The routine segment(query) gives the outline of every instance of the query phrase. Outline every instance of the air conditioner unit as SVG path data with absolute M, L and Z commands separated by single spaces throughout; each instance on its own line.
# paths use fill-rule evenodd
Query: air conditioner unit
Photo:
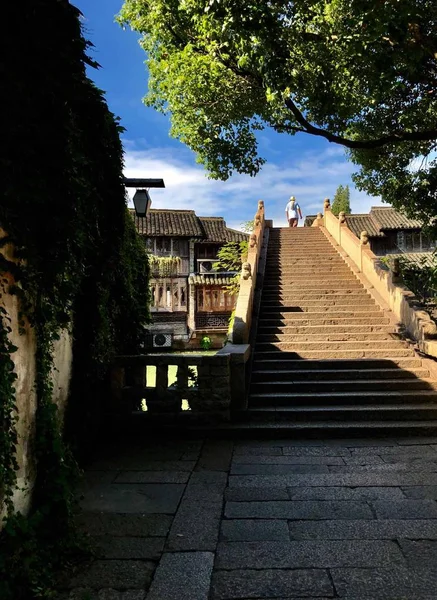
M 155 348 L 170 348 L 172 347 L 173 339 L 173 334 L 171 333 L 155 333 L 157 334 L 153 334 L 152 341 L 152 346 Z
M 201 273 L 211 273 L 215 272 L 214 266 L 214 262 L 215 261 L 202 259 L 197 261 L 198 263 L 198 272 Z

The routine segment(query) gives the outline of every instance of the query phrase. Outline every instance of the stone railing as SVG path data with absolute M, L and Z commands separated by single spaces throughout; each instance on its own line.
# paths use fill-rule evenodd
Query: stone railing
M 378 257 L 370 250 L 367 232 L 363 231 L 359 238 L 348 228 L 344 213 L 340 213 L 338 218 L 331 212 L 330 201 L 325 199 L 323 223 L 319 218 L 313 226 L 324 226 L 328 232 L 349 257 L 370 284 L 376 293 L 395 315 L 399 322 L 403 324 L 407 331 L 418 343 L 421 351 L 437 357 L 437 342 L 433 339 L 437 337 L 437 325 L 422 308 L 414 294 L 398 280 L 397 274 L 386 268 Z
M 190 354 L 155 354 L 117 357 L 112 365 L 110 378 L 111 392 L 110 413 L 117 419 L 136 417 L 142 417 L 153 422 L 180 426 L 194 422 L 203 422 L 210 423 L 230 421 L 231 411 L 241 410 L 241 398 L 245 398 L 245 366 L 249 353 L 247 347 L 234 347 L 229 345 L 214 355 Z
M 249 339 L 256 282 L 259 262 L 266 223 L 264 209 L 264 203 L 261 199 L 258 203 L 258 209 L 254 219 L 254 228 L 251 234 L 250 233 L 247 260 L 243 263 L 238 298 L 235 310 L 235 316 L 232 329 L 230 333 L 230 338 L 233 344 L 247 344 Z

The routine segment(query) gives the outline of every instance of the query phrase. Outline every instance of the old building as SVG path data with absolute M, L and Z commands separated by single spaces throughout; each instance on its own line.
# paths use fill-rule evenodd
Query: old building
M 237 298 L 229 294 L 225 289 L 234 273 L 217 272 L 214 267 L 220 247 L 227 242 L 241 242 L 248 238 L 247 234 L 228 228 L 222 217 L 198 217 L 193 210 L 155 210 L 151 209 L 146 218 L 141 218 L 132 213 L 138 232 L 145 237 L 151 268 L 151 309 L 153 321 L 150 327 L 151 343 L 154 347 L 198 347 L 203 336 L 209 336 L 215 346 L 221 346 L 226 336 L 230 317 Z
M 346 224 L 359 239 L 362 230 L 367 232 L 371 249 L 376 255 L 383 256 L 389 254 L 407 254 L 415 255 L 429 253 L 435 249 L 435 243 L 424 232 L 420 221 L 407 217 L 392 207 L 371 207 L 369 214 L 354 214 L 346 215 Z M 308 216 L 305 220 L 305 226 L 311 226 L 316 216 Z M 418 256 L 411 256 L 412 260 Z

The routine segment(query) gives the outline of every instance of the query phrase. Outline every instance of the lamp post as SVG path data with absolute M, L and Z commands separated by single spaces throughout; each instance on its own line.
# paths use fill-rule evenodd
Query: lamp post
M 124 183 L 126 187 L 137 188 L 133 198 L 136 216 L 141 217 L 146 217 L 151 205 L 151 199 L 147 189 L 152 188 L 164 188 L 165 186 L 163 179 L 128 178 L 124 178 Z

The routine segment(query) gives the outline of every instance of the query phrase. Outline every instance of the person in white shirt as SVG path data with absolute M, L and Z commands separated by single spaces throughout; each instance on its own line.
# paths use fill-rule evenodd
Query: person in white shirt
M 302 215 L 300 207 L 296 200 L 294 196 L 291 196 L 285 210 L 288 222 L 290 227 L 297 227 L 299 218 L 302 219 Z

